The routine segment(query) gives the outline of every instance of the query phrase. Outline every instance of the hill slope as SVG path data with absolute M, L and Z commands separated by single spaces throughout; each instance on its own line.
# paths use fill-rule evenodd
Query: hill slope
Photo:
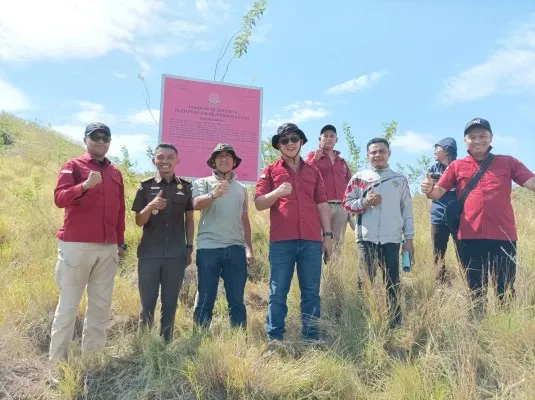
M 402 329 L 392 332 L 386 328 L 384 291 L 379 284 L 362 292 L 356 291 L 356 265 L 353 234 L 350 230 L 344 248 L 344 261 L 324 268 L 322 287 L 322 324 L 328 338 L 325 348 L 308 348 L 299 343 L 299 290 L 294 283 L 289 296 L 288 343 L 275 351 L 267 351 L 264 329 L 268 289 L 267 285 L 268 213 L 251 212 L 256 260 L 246 290 L 248 321 L 247 335 L 229 330 L 226 303 L 222 291 L 217 302 L 211 334 L 194 333 L 192 329 L 192 310 L 195 294 L 195 267 L 189 267 L 177 315 L 175 341 L 166 348 L 156 335 L 137 335 L 136 329 L 139 310 L 135 249 L 141 233 L 128 212 L 127 240 L 131 250 L 121 265 L 116 281 L 108 350 L 100 354 L 80 360 L 76 342 L 71 361 L 63 366 L 60 388 L 48 389 L 44 383 L 49 331 L 58 296 L 53 276 L 56 257 L 55 231 L 60 226 L 63 213 L 53 205 L 52 193 L 59 167 L 67 159 L 82 153 L 82 148 L 50 130 L 5 114 L 0 115 L 0 242 L 0 398 L 76 398 L 85 394 L 88 398 L 111 399 L 207 398 L 288 399 L 529 399 L 535 392 L 535 247 L 530 244 L 535 238 L 535 222 L 532 196 L 521 191 L 515 193 L 515 204 L 521 241 L 517 304 L 507 312 L 496 309 L 491 295 L 489 312 L 481 322 L 470 322 L 467 313 L 466 288 L 452 255 L 448 254 L 449 268 L 455 279 L 450 287 L 436 285 L 432 264 L 426 199 L 416 196 L 415 213 L 417 219 L 416 262 L 413 272 L 403 275 L 403 304 L 405 323 Z M 128 174 L 128 202 L 135 190 L 136 176 Z M 81 307 L 76 336 L 79 340 L 85 302 Z

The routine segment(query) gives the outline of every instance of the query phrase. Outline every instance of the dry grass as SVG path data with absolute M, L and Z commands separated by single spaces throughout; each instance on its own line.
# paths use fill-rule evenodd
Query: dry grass
M 53 275 L 56 253 L 54 234 L 62 219 L 62 212 L 53 206 L 52 192 L 58 169 L 63 161 L 82 152 L 79 147 L 43 128 L 5 115 L 0 115 L 0 128 L 14 137 L 15 146 L 0 149 L 0 177 L 5 184 L 0 189 L 0 384 L 0 397 L 22 399 L 64 399 L 81 398 L 106 399 L 402 399 L 531 399 L 535 390 L 535 249 L 529 241 L 535 237 L 535 219 L 532 195 L 519 190 L 514 197 L 520 237 L 517 303 L 508 312 L 497 310 L 492 294 L 487 315 L 478 323 L 468 319 L 466 286 L 450 251 L 448 259 L 453 281 L 451 286 L 437 285 L 434 278 L 426 199 L 415 197 L 415 213 L 417 217 L 416 264 L 412 273 L 402 275 L 404 327 L 394 332 L 387 329 L 384 289 L 378 284 L 359 293 L 356 287 L 356 266 L 353 234 L 350 230 L 343 251 L 343 261 L 324 268 L 322 286 L 322 324 L 328 343 L 319 349 L 300 344 L 299 289 L 294 284 L 289 296 L 288 337 L 286 344 L 275 350 L 268 349 L 264 331 L 268 289 L 266 282 L 269 270 L 267 260 L 268 214 L 252 212 L 256 259 L 246 290 L 248 328 L 246 333 L 229 330 L 225 296 L 219 297 L 211 333 L 194 333 L 192 327 L 192 309 L 195 293 L 195 268 L 189 267 L 176 320 L 176 340 L 166 348 L 155 332 L 139 335 L 135 330 L 139 309 L 134 251 L 122 262 L 116 282 L 108 348 L 104 352 L 81 358 L 76 341 L 69 362 L 62 365 L 60 387 L 53 389 L 46 387 L 46 357 L 51 321 L 57 298 Z M 129 217 L 127 238 L 133 250 L 141 233 Z M 85 302 L 81 307 L 76 329 L 78 341 Z M 130 197 L 135 187 L 133 182 L 128 188 Z

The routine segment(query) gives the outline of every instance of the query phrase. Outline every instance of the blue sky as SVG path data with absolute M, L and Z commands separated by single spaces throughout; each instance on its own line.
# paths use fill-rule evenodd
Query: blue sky
M 398 136 L 393 144 L 393 163 L 410 163 L 421 153 L 432 155 L 433 143 L 447 135 L 456 138 L 463 154 L 462 131 L 466 122 L 475 116 L 489 119 L 495 133 L 495 152 L 513 154 L 535 171 L 535 160 L 531 154 L 535 139 L 535 6 L 528 0 L 510 2 L 486 1 L 455 2 L 393 1 L 307 1 L 268 1 L 267 10 L 255 32 L 247 56 L 232 62 L 225 82 L 263 87 L 263 137 L 271 136 L 280 122 L 296 122 L 310 138 L 305 150 L 315 149 L 320 128 L 329 122 L 341 129 L 343 121 L 349 123 L 360 146 L 382 132 L 382 124 L 395 119 L 399 124 Z M 109 124 L 114 135 L 111 154 L 116 155 L 124 144 L 142 169 L 150 167 L 143 150 L 157 143 L 158 129 L 147 111 L 143 86 L 136 74 L 143 73 L 151 96 L 151 108 L 158 117 L 162 73 L 201 79 L 213 79 L 214 67 L 220 47 L 240 26 L 241 18 L 252 2 L 228 0 L 147 0 L 113 1 L 52 0 L 42 3 L 26 0 L 3 4 L 0 16 L 0 109 L 47 124 L 79 141 L 86 123 L 98 118 Z M 337 148 L 347 155 L 347 146 L 342 136 Z

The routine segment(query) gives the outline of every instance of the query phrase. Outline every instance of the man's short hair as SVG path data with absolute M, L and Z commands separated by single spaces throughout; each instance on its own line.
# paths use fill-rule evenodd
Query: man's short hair
M 337 133 L 336 129 L 333 125 L 329 124 L 323 127 L 320 132 L 320 135 L 327 131 L 333 131 L 336 135 Z
M 156 155 L 157 151 L 160 149 L 169 149 L 173 150 L 178 156 L 178 151 L 176 147 L 172 144 L 166 143 L 159 143 L 154 150 L 153 154 Z
M 372 138 L 367 144 L 367 151 L 369 151 L 369 147 L 374 144 L 378 144 L 383 143 L 389 149 L 390 149 L 390 145 L 388 141 L 384 138 Z

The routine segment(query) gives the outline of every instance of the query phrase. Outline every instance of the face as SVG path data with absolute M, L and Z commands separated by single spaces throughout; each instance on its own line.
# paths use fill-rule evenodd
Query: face
M 390 151 L 388 147 L 383 143 L 376 143 L 370 145 L 368 149 L 368 160 L 371 165 L 376 168 L 384 168 L 388 165 L 388 161 L 390 156 Z
M 84 142 L 87 147 L 87 151 L 96 158 L 101 158 L 105 156 L 109 149 L 110 145 L 111 137 L 102 131 L 95 131 L 88 136 L 84 138 Z
M 319 138 L 320 146 L 323 149 L 331 150 L 335 145 L 337 141 L 337 134 L 334 132 L 329 130 L 321 134 Z
M 232 169 L 235 165 L 235 161 L 233 156 L 230 152 L 222 151 L 215 156 L 215 160 L 216 170 L 222 173 L 228 173 L 232 171 Z
M 465 143 L 469 151 L 474 154 L 485 154 L 488 150 L 491 144 L 493 135 L 487 130 L 483 128 L 478 127 L 471 130 L 464 138 Z
M 444 149 L 444 148 L 440 146 L 436 146 L 434 151 L 435 161 L 442 161 L 447 160 L 448 154 Z
M 152 161 L 158 170 L 159 174 L 166 174 L 173 173 L 180 161 L 177 153 L 173 149 L 163 148 L 158 148 L 152 160 Z
M 279 149 L 282 153 L 288 157 L 292 158 L 296 157 L 299 153 L 300 149 L 302 145 L 302 141 L 300 137 L 297 133 L 289 133 L 281 136 L 279 140 Z

